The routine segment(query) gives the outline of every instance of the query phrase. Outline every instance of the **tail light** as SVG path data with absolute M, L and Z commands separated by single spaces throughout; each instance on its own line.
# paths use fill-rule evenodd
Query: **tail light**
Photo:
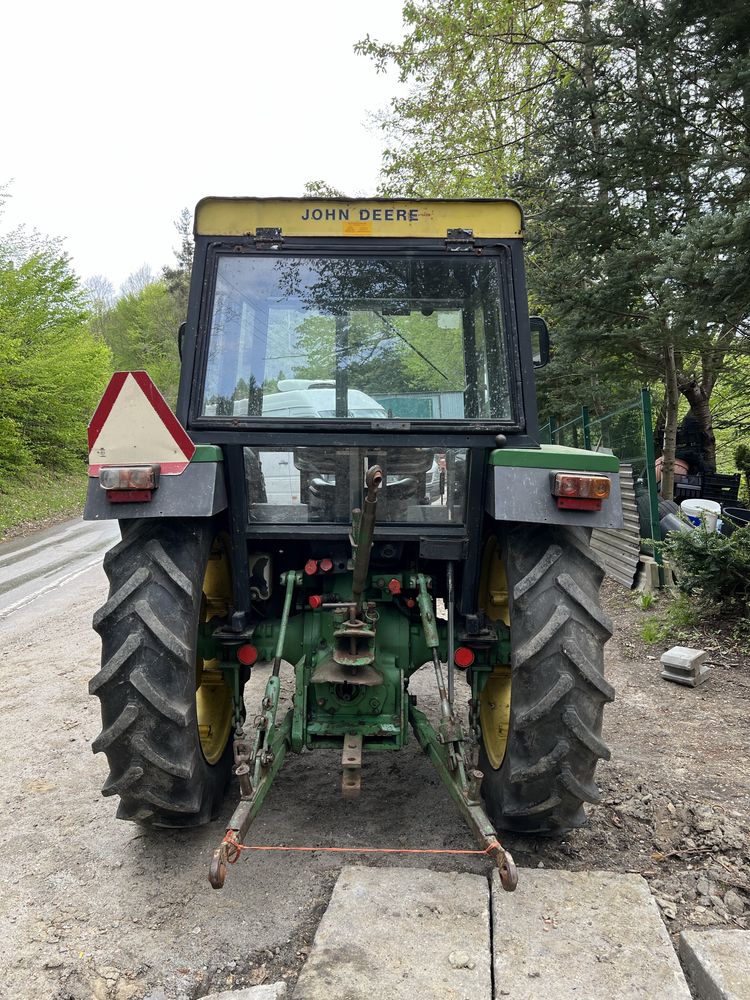
M 558 509 L 601 510 L 602 500 L 609 498 L 611 486 L 609 478 L 604 476 L 581 475 L 569 473 L 555 473 L 553 478 L 552 493 L 556 498 Z
M 139 502 L 151 500 L 152 492 L 158 487 L 159 481 L 160 468 L 157 464 L 150 466 L 110 467 L 102 468 L 99 473 L 100 486 L 106 491 L 108 499 L 112 502 Z

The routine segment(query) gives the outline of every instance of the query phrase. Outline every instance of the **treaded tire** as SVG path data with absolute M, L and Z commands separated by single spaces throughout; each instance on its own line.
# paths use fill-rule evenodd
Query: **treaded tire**
M 589 529 L 529 525 L 514 527 L 505 538 L 511 629 L 511 701 L 508 743 L 500 769 L 494 771 L 481 745 L 479 766 L 485 775 L 482 790 L 490 817 L 499 828 L 522 833 L 561 834 L 586 822 L 583 802 L 597 803 L 601 800 L 593 777 L 598 760 L 611 757 L 601 737 L 603 706 L 614 698 L 614 691 L 603 675 L 603 647 L 613 632 L 609 618 L 601 611 L 598 594 L 604 571 L 589 545 Z
M 218 809 L 231 773 L 232 743 L 230 738 L 220 760 L 211 766 L 203 756 L 198 733 L 195 694 L 197 628 L 200 614 L 203 578 L 217 527 L 203 520 L 179 521 L 162 519 L 129 523 L 121 540 L 104 556 L 104 567 L 110 583 L 109 599 L 94 615 L 93 626 L 102 638 L 102 667 L 89 683 L 89 691 L 100 698 L 103 729 L 92 745 L 93 752 L 105 752 L 111 770 L 102 790 L 104 796 L 119 794 L 118 818 L 164 827 L 193 827 L 208 822 Z

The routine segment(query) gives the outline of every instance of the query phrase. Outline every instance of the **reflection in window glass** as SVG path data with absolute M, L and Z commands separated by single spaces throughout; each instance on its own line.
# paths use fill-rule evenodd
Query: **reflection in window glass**
M 511 419 L 506 344 L 501 319 L 499 282 L 496 260 L 476 258 L 311 258 L 220 256 L 218 263 L 202 410 L 204 415 L 310 419 L 321 418 L 366 419 Z
M 377 523 L 461 524 L 464 518 L 467 450 L 453 449 L 438 453 L 426 448 L 339 448 L 299 447 L 292 450 L 245 447 L 244 454 L 250 521 L 270 523 L 326 523 L 349 524 L 354 507 L 362 507 L 365 475 L 369 466 L 380 465 L 386 480 L 378 495 Z

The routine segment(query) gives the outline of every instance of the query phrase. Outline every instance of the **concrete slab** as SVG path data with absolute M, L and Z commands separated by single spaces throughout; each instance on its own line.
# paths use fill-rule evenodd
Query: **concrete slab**
M 750 930 L 723 930 L 686 931 L 681 933 L 679 943 L 679 954 L 685 969 L 695 989 L 698 1000 L 750 1000 Z
M 411 868 L 372 868 L 351 866 L 344 868 L 336 883 L 331 901 L 320 923 L 309 958 L 302 971 L 293 994 L 293 1000 L 448 1000 L 491 1000 L 489 886 L 485 877 L 459 873 L 443 873 Z
M 492 902 L 495 1000 L 637 1000 L 691 1000 L 691 996 L 664 924 L 646 883 L 641 877 L 600 871 L 575 873 L 557 870 L 523 870 L 519 871 L 518 888 L 512 895 L 502 891 L 496 871 L 492 877 Z
M 284 981 L 271 984 L 264 984 L 235 990 L 223 991 L 217 994 L 211 994 L 203 998 L 203 1000 L 284 1000 L 287 996 L 287 985 Z

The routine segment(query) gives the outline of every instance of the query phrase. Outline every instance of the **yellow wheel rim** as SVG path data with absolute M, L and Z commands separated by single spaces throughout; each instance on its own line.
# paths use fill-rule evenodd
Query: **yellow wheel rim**
M 491 766 L 496 770 L 500 768 L 506 752 L 510 721 L 511 693 L 511 669 L 509 665 L 496 663 L 480 695 L 479 715 L 484 747 Z M 490 621 L 501 621 L 510 626 L 510 614 L 507 576 L 496 539 L 493 535 L 485 544 L 480 579 L 479 608 Z
M 206 660 L 196 657 L 196 700 L 197 720 L 201 749 L 208 763 L 215 764 L 221 758 L 230 736 L 233 722 L 233 706 L 232 691 L 226 682 L 225 673 L 216 660 Z M 231 601 L 231 573 L 225 538 L 221 536 L 215 540 L 209 558 L 202 587 L 201 622 L 205 623 L 216 617 L 224 617 L 228 612 Z

